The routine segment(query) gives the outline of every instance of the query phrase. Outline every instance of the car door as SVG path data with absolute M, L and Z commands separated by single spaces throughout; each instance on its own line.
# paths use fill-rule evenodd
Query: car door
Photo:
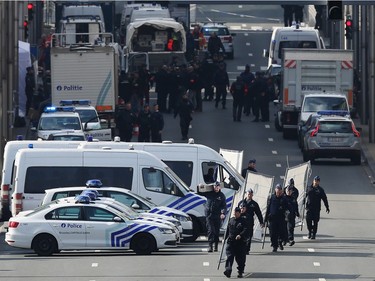
M 93 249 L 106 249 L 116 247 L 122 247 L 129 248 L 129 241 L 126 243 L 121 243 L 125 240 L 122 239 L 126 232 L 128 228 L 128 224 L 122 219 L 118 221 L 115 221 L 114 217 L 118 217 L 116 214 L 102 207 L 98 207 L 94 205 L 89 206 L 85 206 L 84 211 L 86 222 L 87 247 Z
M 59 239 L 60 249 L 81 249 L 86 247 L 86 223 L 83 219 L 81 215 L 82 210 L 80 206 L 67 206 L 65 207 L 57 208 L 51 211 L 44 216 L 46 220 L 55 233 L 56 238 Z

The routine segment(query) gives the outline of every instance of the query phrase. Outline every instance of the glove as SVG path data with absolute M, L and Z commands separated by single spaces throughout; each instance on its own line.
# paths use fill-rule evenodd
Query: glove
M 328 208 L 326 208 L 326 213 L 329 214 L 330 213 L 330 209 Z

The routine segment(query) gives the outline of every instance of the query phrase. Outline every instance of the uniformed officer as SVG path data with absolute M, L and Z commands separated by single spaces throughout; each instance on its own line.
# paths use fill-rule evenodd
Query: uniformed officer
M 267 208 L 265 220 L 269 222 L 269 226 L 271 242 L 271 246 L 273 247 L 273 252 L 276 252 L 279 247 L 282 251 L 284 248 L 282 242 L 286 240 L 285 235 L 285 213 L 288 208 L 288 203 L 284 195 L 281 184 L 277 184 L 275 188 L 275 192 L 268 199 L 267 204 Z
M 224 275 L 229 278 L 230 278 L 232 270 L 232 266 L 235 258 L 238 266 L 238 278 L 242 278 L 245 266 L 246 258 L 246 252 L 245 247 L 247 239 L 249 234 L 248 223 L 245 217 L 241 216 L 241 209 L 238 207 L 236 207 L 234 217 L 231 218 L 228 223 L 225 240 L 227 239 L 226 253 L 227 259 L 226 259 Z
M 312 185 L 307 188 L 306 193 L 305 199 L 306 205 L 306 220 L 308 231 L 309 231 L 308 236 L 309 239 L 315 239 L 318 227 L 318 223 L 320 219 L 321 201 L 323 201 L 328 215 L 330 211 L 328 201 L 326 194 L 324 190 L 320 185 L 320 177 L 315 175 Z
M 264 227 L 264 223 L 261 211 L 259 205 L 256 201 L 253 200 L 253 190 L 248 188 L 246 198 L 240 201 L 238 205 L 240 208 L 244 206 L 246 209 L 246 217 L 249 224 L 249 238 L 247 242 L 246 243 L 246 253 L 249 254 L 251 246 L 251 240 L 253 236 L 254 219 L 254 215 L 256 215 L 262 228 Z
M 226 199 L 225 195 L 221 191 L 221 187 L 219 182 L 215 182 L 213 191 L 201 194 L 207 197 L 207 201 L 205 205 L 205 211 L 207 230 L 208 239 L 209 245 L 208 252 L 213 252 L 213 244 L 214 246 L 214 250 L 218 252 L 218 246 L 220 230 L 222 220 L 224 220 L 226 213 Z
M 295 220 L 296 216 L 299 217 L 298 204 L 296 197 L 294 193 L 294 189 L 296 189 L 293 185 L 289 185 L 286 189 L 286 197 L 288 201 L 289 208 L 286 212 L 287 232 L 288 239 L 289 243 L 289 246 L 293 246 L 295 244 L 294 237 Z M 297 197 L 298 199 L 298 194 Z
M 255 169 L 256 163 L 256 159 L 250 159 L 248 163 L 248 167 L 243 169 L 241 173 L 244 178 L 246 178 L 247 171 L 257 172 L 256 167 Z

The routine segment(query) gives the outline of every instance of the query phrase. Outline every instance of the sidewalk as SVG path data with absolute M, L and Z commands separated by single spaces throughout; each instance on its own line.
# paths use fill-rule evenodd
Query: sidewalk
M 368 175 L 371 180 L 371 182 L 375 184 L 375 143 L 370 143 L 369 140 L 369 126 L 364 124 L 361 124 L 359 118 L 353 119 L 353 120 L 357 129 L 361 128 L 362 153 L 362 159 L 364 163 L 368 165 Z

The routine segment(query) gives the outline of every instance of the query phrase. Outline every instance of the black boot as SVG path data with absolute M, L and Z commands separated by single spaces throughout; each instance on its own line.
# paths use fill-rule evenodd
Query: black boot
M 213 252 L 213 246 L 211 242 L 209 245 L 208 252 Z

